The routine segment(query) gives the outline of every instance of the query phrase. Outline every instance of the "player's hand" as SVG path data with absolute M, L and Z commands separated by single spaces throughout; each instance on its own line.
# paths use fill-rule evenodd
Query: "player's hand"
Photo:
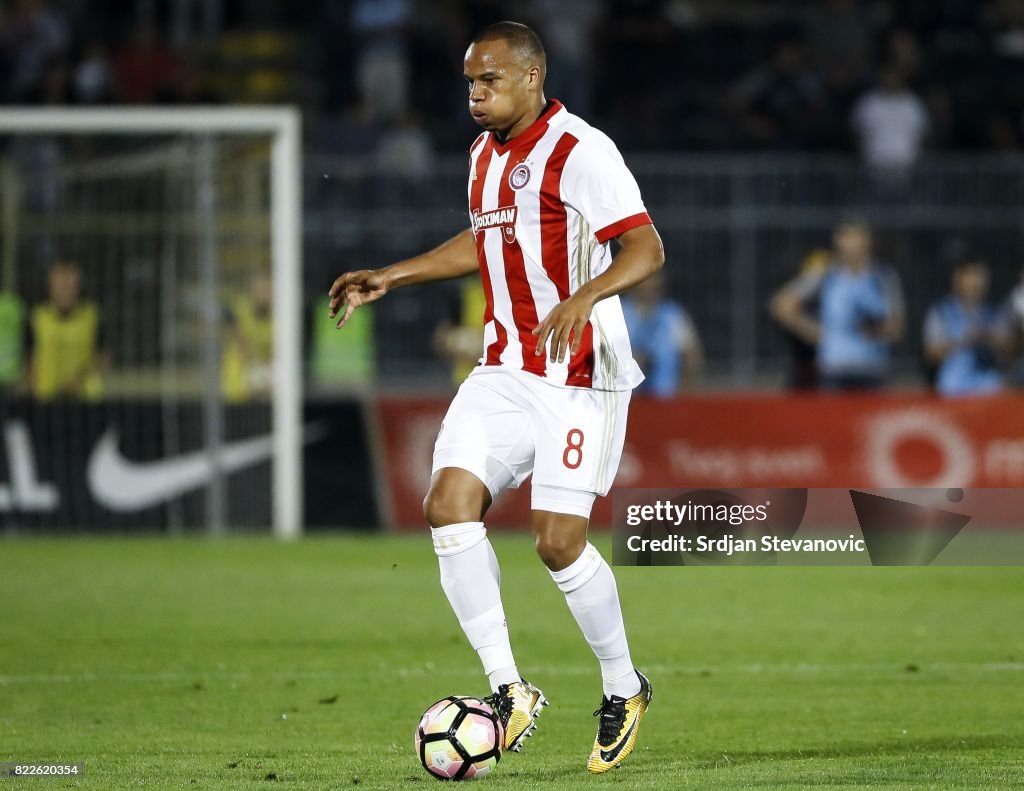
M 555 306 L 540 325 L 532 331 L 538 339 L 534 354 L 540 356 L 544 354 L 544 350 L 550 335 L 550 361 L 559 363 L 564 362 L 566 350 L 570 349 L 570 357 L 578 354 L 582 341 L 583 332 L 590 318 L 593 308 L 593 301 L 578 293 Z
M 336 279 L 329 291 L 330 301 L 330 318 L 334 319 L 340 312 L 341 316 L 336 325 L 337 329 L 343 327 L 356 308 L 374 301 L 385 295 L 389 289 L 387 279 L 382 270 L 360 270 L 343 274 Z

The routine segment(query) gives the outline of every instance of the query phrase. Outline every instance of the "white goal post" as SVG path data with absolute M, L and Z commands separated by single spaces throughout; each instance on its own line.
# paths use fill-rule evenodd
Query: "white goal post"
M 274 535 L 284 540 L 300 536 L 303 528 L 302 427 L 302 371 L 301 308 L 302 247 L 301 198 L 301 120 L 299 110 L 289 107 L 184 107 L 149 109 L 114 107 L 91 109 L 57 107 L 41 109 L 3 108 L 0 112 L 0 135 L 69 134 L 183 134 L 200 136 L 224 134 L 265 135 L 272 139 L 270 171 L 270 216 L 274 367 L 272 393 L 273 455 L 273 503 L 272 518 Z

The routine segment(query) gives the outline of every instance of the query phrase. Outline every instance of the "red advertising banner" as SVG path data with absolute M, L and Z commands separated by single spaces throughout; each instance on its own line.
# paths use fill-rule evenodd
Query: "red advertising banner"
M 718 394 L 684 397 L 669 401 L 633 399 L 626 442 L 616 487 L 839 488 L 1024 488 L 1024 394 L 949 400 L 914 394 L 828 396 Z M 384 479 L 390 526 L 423 529 L 421 504 L 429 483 L 432 448 L 449 401 L 442 399 L 382 398 L 377 404 L 378 466 Z M 499 496 L 488 515 L 488 526 L 528 524 L 529 484 Z M 595 506 L 594 523 L 608 524 L 611 511 L 606 497 Z

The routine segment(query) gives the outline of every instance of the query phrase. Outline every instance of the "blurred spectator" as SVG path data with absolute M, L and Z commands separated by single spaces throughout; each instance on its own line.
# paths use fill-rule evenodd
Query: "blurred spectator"
M 827 0 L 812 14 L 807 30 L 807 37 L 816 65 L 829 89 L 841 97 L 845 97 L 862 85 L 868 68 L 872 44 L 872 29 L 861 0 Z
M 374 305 L 367 305 L 353 313 L 342 332 L 336 330 L 335 322 L 329 318 L 329 298 L 325 295 L 314 304 L 312 316 L 310 372 L 314 383 L 324 386 L 345 387 L 361 387 L 373 384 L 376 373 L 376 360 L 374 342 Z
M 668 298 L 665 293 L 665 279 L 662 272 L 658 272 L 630 290 L 622 299 L 622 306 L 635 359 L 645 373 L 646 379 L 635 392 L 662 398 L 670 397 L 678 393 L 681 387 L 691 388 L 698 382 L 703 369 L 703 350 L 697 330 L 689 315 L 682 306 Z
M 17 0 L 0 31 L 0 45 L 9 63 L 10 74 L 6 92 L 8 98 L 16 103 L 31 101 L 37 96 L 49 64 L 64 58 L 67 54 L 70 42 L 70 31 L 64 15 L 42 0 Z
M 962 103 L 976 108 L 976 112 L 988 116 L 989 139 L 985 141 L 1003 149 L 1019 149 L 1023 138 L 1024 122 L 1020 112 L 1024 106 L 1024 4 L 1016 0 L 1003 0 L 988 3 L 982 15 L 984 27 L 984 43 L 978 58 L 985 66 L 978 68 L 960 98 Z
M 989 285 L 989 270 L 987 264 L 972 256 L 955 268 L 952 277 L 952 293 L 937 302 L 928 310 L 923 327 L 924 350 L 927 361 L 936 367 L 935 389 L 943 396 L 966 396 L 998 392 L 1002 387 L 1002 376 L 999 369 L 1000 360 L 1009 350 L 1009 337 L 1005 320 L 996 307 L 986 302 Z
M 858 139 L 863 160 L 876 176 L 886 180 L 903 181 L 919 158 L 929 127 L 929 115 L 924 101 L 909 88 L 905 66 L 889 63 L 882 69 L 878 86 L 870 90 L 859 99 L 852 112 L 852 127 Z
M 82 58 L 75 66 L 72 78 L 73 93 L 76 101 L 83 104 L 93 104 L 106 103 L 112 99 L 114 90 L 114 82 L 113 67 L 105 44 L 100 40 L 93 40 L 86 47 Z
M 68 63 L 61 59 L 55 59 L 46 65 L 34 99 L 44 105 L 60 105 L 67 104 L 71 97 L 71 73 Z
M 273 325 L 271 312 L 273 293 L 272 278 L 267 274 L 258 274 L 252 279 L 247 293 L 240 294 L 233 298 L 230 307 L 230 327 L 221 360 L 221 376 L 222 390 L 226 400 L 234 402 L 244 401 L 254 396 L 269 394 L 272 384 L 273 344 Z
M 378 171 L 381 176 L 392 178 L 396 177 L 413 182 L 423 182 L 431 175 L 436 158 L 430 138 L 420 124 L 416 116 L 410 113 L 404 113 L 378 135 L 378 147 L 376 153 L 376 162 Z
M 531 0 L 514 12 L 539 24 L 550 59 L 549 92 L 580 112 L 593 104 L 603 126 L 622 138 L 625 149 L 723 149 L 733 145 L 770 150 L 845 149 L 849 143 L 851 108 L 863 90 L 864 76 L 874 70 L 875 28 L 892 25 L 877 44 L 878 60 L 902 71 L 905 96 L 899 99 L 880 87 L 863 98 L 854 123 L 866 161 L 887 170 L 879 196 L 903 198 L 907 167 L 917 159 L 925 131 L 933 147 L 1019 149 L 1024 141 L 1024 11 L 1019 0 L 950 0 L 897 3 L 887 0 L 824 0 L 818 3 L 741 4 L 662 0 Z M 163 44 L 152 19 L 166 17 L 160 4 L 141 3 L 127 17 L 117 4 L 89 4 L 87 14 L 68 1 L 8 0 L 0 8 L 0 101 L 41 103 L 43 74 L 54 60 L 66 62 L 72 76 L 70 98 L 86 104 L 116 101 L 131 103 L 207 103 L 218 100 L 321 100 L 330 113 L 360 98 L 372 123 L 392 122 L 411 109 L 426 119 L 435 146 L 460 152 L 471 123 L 460 109 L 458 124 L 452 122 L 449 109 L 464 104 L 458 82 L 435 78 L 458 61 L 471 31 L 513 13 L 497 0 L 352 0 L 314 5 L 307 13 L 277 3 L 229 4 L 190 0 L 182 6 L 203 14 L 202 35 L 180 52 Z M 735 75 L 775 41 L 772 57 L 739 82 Z M 108 56 L 100 42 L 111 41 L 128 19 L 131 35 Z M 177 13 L 175 41 L 184 48 L 193 24 Z M 224 48 L 227 40 L 252 42 L 241 61 L 236 47 Z M 779 25 L 805 33 L 806 48 L 795 31 L 778 36 Z M 270 32 L 253 33 L 252 25 L 270 21 Z M 317 119 L 306 116 L 315 140 Z M 615 51 L 615 61 L 598 56 Z
M 460 284 L 460 295 L 457 319 L 443 322 L 435 332 L 435 347 L 439 355 L 448 360 L 452 365 L 452 382 L 457 387 L 479 363 L 482 354 L 484 341 L 483 318 L 486 306 L 486 298 L 481 281 L 477 278 L 466 278 Z
M 940 147 L 947 142 L 954 124 L 952 98 L 948 87 L 935 78 L 929 55 L 916 32 L 908 28 L 899 27 L 887 32 L 882 62 L 895 67 L 903 73 L 908 88 L 922 99 L 927 113 L 927 141 L 931 146 Z
M 818 389 L 819 377 L 817 363 L 817 344 L 810 341 L 783 325 L 791 347 L 791 364 L 787 379 L 789 388 L 802 391 Z M 831 259 L 831 252 L 825 249 L 814 249 L 807 254 L 801 263 L 798 277 L 819 277 L 826 271 Z M 785 288 L 773 296 L 769 306 L 772 316 L 781 323 L 780 314 Z M 818 312 L 818 306 L 814 297 L 805 301 L 804 308 L 812 316 Z
M 1010 313 L 1014 318 L 1022 332 L 1024 332 L 1024 268 L 1020 273 L 1020 281 L 1011 293 L 1009 304 L 1009 309 Z
M 378 133 L 372 121 L 368 106 L 361 102 L 355 102 L 339 113 L 327 115 L 314 131 L 316 145 L 324 153 L 362 157 L 371 156 L 377 147 Z
M 664 105 L 671 102 L 673 92 L 664 90 L 674 67 L 679 61 L 679 52 L 673 47 L 675 31 L 668 17 L 669 0 L 609 0 L 607 22 L 598 28 L 596 39 L 591 45 L 596 53 L 614 53 L 615 57 L 599 57 L 594 60 L 595 81 L 602 89 L 593 96 L 593 105 L 610 120 L 622 119 L 621 131 L 614 123 L 605 125 L 617 140 L 620 133 L 628 136 L 634 146 L 661 147 L 665 143 Z M 567 109 L 576 113 L 571 104 Z
M 412 0 L 354 0 L 351 6 L 350 27 L 357 43 L 355 71 L 361 97 L 368 109 L 372 119 L 378 120 L 395 118 L 408 109 L 410 73 L 407 35 L 412 24 Z
M 899 27 L 891 30 L 886 34 L 882 61 L 888 65 L 897 68 L 904 76 L 908 84 L 912 84 L 921 74 L 924 58 L 920 41 L 913 31 L 905 28 Z
M 0 291 L 0 393 L 12 388 L 24 382 L 23 362 L 25 322 L 25 312 L 23 303 L 19 296 L 9 291 Z
M 1024 388 L 1024 268 L 1020 273 L 1020 279 L 1018 284 L 1012 291 L 1006 307 L 1006 313 L 1013 353 L 1015 358 L 1010 371 L 1010 382 L 1016 386 Z
M 834 259 L 826 269 L 802 273 L 783 287 L 773 300 L 773 315 L 781 325 L 806 342 L 817 346 L 817 362 L 823 388 L 852 390 L 873 389 L 882 386 L 888 371 L 891 344 L 902 336 L 904 319 L 902 292 L 898 277 L 893 270 L 875 262 L 872 257 L 872 237 L 870 229 L 862 222 L 845 222 L 834 232 Z M 808 305 L 816 299 L 818 304 L 817 312 L 811 314 Z
M 393 206 L 412 205 L 421 201 L 429 203 L 432 198 L 433 184 L 428 180 L 433 172 L 436 158 L 431 139 L 412 113 L 407 113 L 379 131 L 375 159 L 376 174 L 373 180 L 373 188 L 380 205 Z M 395 233 L 408 233 L 407 229 L 400 226 L 395 228 Z
M 101 398 L 103 390 L 102 372 L 106 364 L 102 350 L 102 335 L 98 308 L 95 304 L 81 298 L 81 270 L 74 261 L 62 261 L 53 266 L 48 275 L 48 300 L 32 309 L 30 319 L 28 341 L 30 355 L 29 384 L 33 396 L 42 401 L 61 397 L 89 399 Z
M 797 149 L 820 143 L 820 128 L 826 97 L 819 77 L 806 65 L 806 52 L 803 42 L 794 34 L 787 34 L 778 41 L 769 62 L 757 67 L 743 78 L 733 89 L 728 99 L 728 109 L 749 141 L 764 147 L 780 149 Z
M 1008 59 L 1024 59 L 1024 4 L 1018 0 L 997 0 L 991 4 L 991 47 L 994 54 L 1001 58 Z
M 597 0 L 533 0 L 531 4 L 532 17 L 540 21 L 540 31 L 546 50 L 548 62 L 548 75 L 545 86 L 547 95 L 561 100 L 572 113 L 588 116 L 591 110 L 591 56 L 594 31 L 604 13 L 603 4 Z
M 135 26 L 130 37 L 114 55 L 117 97 L 123 103 L 146 104 L 167 100 L 174 95 L 180 67 L 178 59 L 162 41 L 158 30 L 150 20 L 143 18 Z

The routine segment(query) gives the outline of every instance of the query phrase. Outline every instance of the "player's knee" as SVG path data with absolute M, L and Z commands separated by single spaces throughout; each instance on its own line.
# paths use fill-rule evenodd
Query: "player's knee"
M 547 568 L 554 571 L 560 570 L 572 564 L 581 555 L 586 541 L 574 535 L 570 535 L 563 531 L 541 531 L 536 534 L 536 550 L 540 558 Z
M 432 488 L 426 496 L 423 502 L 423 514 L 430 527 L 435 528 L 453 524 L 476 521 L 480 519 L 479 508 L 474 509 L 471 504 L 448 489 L 440 488 Z
M 451 506 L 446 502 L 446 498 L 432 489 L 428 492 L 423 501 L 423 513 L 426 520 L 430 527 L 440 527 L 450 524 L 458 523 L 459 519 L 451 519 L 447 518 L 451 510 Z

